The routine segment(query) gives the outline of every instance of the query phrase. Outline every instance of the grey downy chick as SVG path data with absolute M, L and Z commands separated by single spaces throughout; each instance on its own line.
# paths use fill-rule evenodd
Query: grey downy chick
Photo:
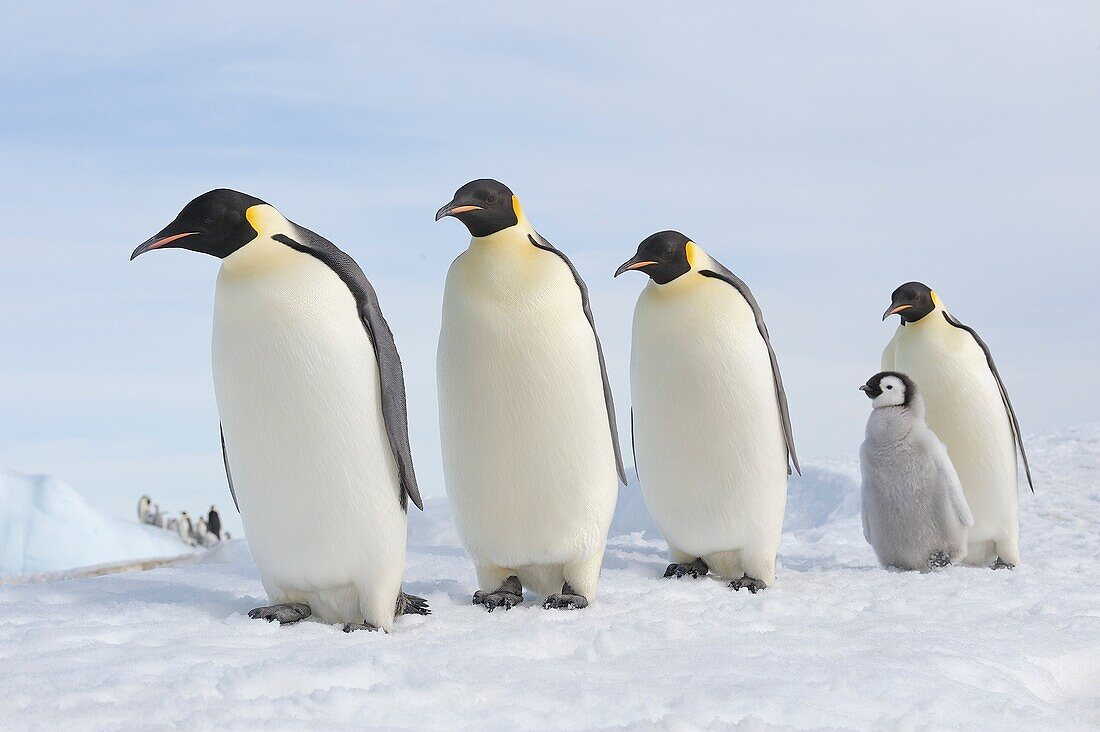
M 873 408 L 860 452 L 862 479 L 862 519 L 864 535 L 883 566 L 925 572 L 957 562 L 966 556 L 968 529 L 974 522 L 955 469 L 943 444 L 925 423 L 925 406 L 916 386 L 910 378 L 898 372 L 880 372 L 859 388 L 872 400 Z

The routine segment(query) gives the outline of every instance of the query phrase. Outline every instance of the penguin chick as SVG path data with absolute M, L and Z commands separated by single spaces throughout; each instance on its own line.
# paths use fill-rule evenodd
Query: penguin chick
M 957 474 L 944 445 L 925 423 L 923 398 L 911 378 L 898 372 L 880 372 L 859 388 L 871 399 L 873 407 L 860 453 L 862 478 L 862 519 L 864 535 L 883 566 L 924 572 L 963 560 L 967 551 L 968 528 L 973 525 L 973 518 Z

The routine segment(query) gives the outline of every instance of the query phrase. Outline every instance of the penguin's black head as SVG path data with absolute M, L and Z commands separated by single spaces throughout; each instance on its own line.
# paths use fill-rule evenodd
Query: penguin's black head
M 171 223 L 134 250 L 131 260 L 150 250 L 168 248 L 180 248 L 224 258 L 236 251 L 256 237 L 257 233 L 248 220 L 246 213 L 250 207 L 265 204 L 262 200 L 240 192 L 228 189 L 216 189 L 201 195 L 188 203 Z
M 921 320 L 932 312 L 936 307 L 935 297 L 931 288 L 920 282 L 908 282 L 898 287 L 892 294 L 892 301 L 890 306 L 883 315 L 883 320 L 892 315 L 898 314 L 903 323 L 911 323 Z
M 492 179 L 478 179 L 465 184 L 457 190 L 452 201 L 440 208 L 435 217 L 436 221 L 448 216 L 453 216 L 463 223 L 474 237 L 488 236 L 517 224 L 519 220 L 520 212 L 518 201 L 510 189 L 504 184 Z
M 615 273 L 615 277 L 629 270 L 639 270 L 646 274 L 657 284 L 665 284 L 690 271 L 692 266 L 689 257 L 689 248 L 693 243 L 681 232 L 667 230 L 650 235 L 640 243 L 636 255 L 618 268 Z
M 879 372 L 858 389 L 862 391 L 872 400 L 873 407 L 877 408 L 891 406 L 899 406 L 906 407 L 910 406 L 917 391 L 915 383 L 906 375 L 898 372 Z

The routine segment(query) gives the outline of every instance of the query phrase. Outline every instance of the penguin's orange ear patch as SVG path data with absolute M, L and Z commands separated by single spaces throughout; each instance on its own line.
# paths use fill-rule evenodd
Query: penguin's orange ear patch
M 514 213 L 518 222 L 520 220 L 523 218 L 523 211 L 517 196 L 513 194 L 512 197 L 512 204 Z

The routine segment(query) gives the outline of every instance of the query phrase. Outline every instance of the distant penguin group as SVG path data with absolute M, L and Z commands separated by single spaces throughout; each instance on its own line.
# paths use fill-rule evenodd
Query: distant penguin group
M 331 242 L 288 219 L 262 199 L 227 188 L 200 195 L 130 256 L 177 247 L 220 259 L 214 302 L 213 365 L 224 469 L 270 604 L 250 610 L 249 617 L 290 625 L 310 617 L 351 630 L 391 630 L 401 614 L 430 614 L 426 600 L 403 591 L 408 503 L 424 509 L 411 456 L 403 366 L 377 294 L 358 263 Z M 460 535 L 478 578 L 472 602 L 490 611 L 518 606 L 531 589 L 547 609 L 581 609 L 593 603 L 619 487 L 626 481 L 608 372 L 585 281 L 567 256 L 534 229 L 514 192 L 496 179 L 478 179 L 461 186 L 434 218 L 456 218 L 472 237 L 447 274 L 437 357 L 439 423 L 446 488 Z M 800 470 L 782 375 L 760 305 L 746 283 L 682 233 L 664 230 L 645 238 L 614 276 L 635 270 L 649 277 L 635 307 L 630 367 L 632 448 L 645 503 L 670 548 L 665 578 L 717 576 L 733 589 L 757 593 L 773 585 L 789 475 Z M 874 406 L 861 454 L 864 535 L 885 566 L 926 571 L 959 562 L 1009 568 L 1019 563 L 1016 452 L 1031 479 L 1015 414 L 986 344 L 946 311 L 931 288 L 910 282 L 895 291 L 887 314 L 903 319 L 877 374 L 862 387 Z M 212 506 L 202 530 L 219 534 L 222 523 Z M 154 510 L 143 496 L 139 519 Z M 194 530 L 183 513 L 177 530 Z

